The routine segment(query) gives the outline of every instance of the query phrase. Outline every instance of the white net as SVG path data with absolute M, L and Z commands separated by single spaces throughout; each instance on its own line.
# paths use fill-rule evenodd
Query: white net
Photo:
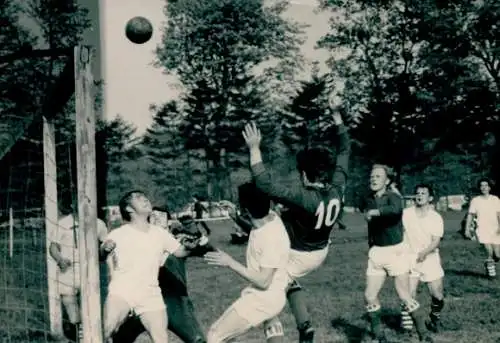
M 67 239 L 68 233 L 62 232 L 57 223 L 60 214 L 76 215 L 75 210 L 76 189 L 74 141 L 68 133 L 68 128 L 72 126 L 74 113 L 65 111 L 72 114 L 61 115 L 54 126 L 47 125 L 47 122 L 33 124 L 2 158 L 2 167 L 0 171 L 0 243 L 2 247 L 0 251 L 0 342 L 48 342 L 59 339 L 64 335 L 71 340 L 76 337 L 73 328 L 67 321 L 67 314 L 61 303 L 58 267 L 54 259 L 49 252 L 51 242 L 58 243 L 60 249 L 73 256 L 78 254 L 72 241 Z M 70 225 L 69 237 L 76 240 L 77 233 L 74 225 Z M 79 268 L 78 263 L 73 263 L 69 268 Z

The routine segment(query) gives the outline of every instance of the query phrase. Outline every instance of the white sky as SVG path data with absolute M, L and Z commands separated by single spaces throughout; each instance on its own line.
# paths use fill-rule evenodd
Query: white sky
M 127 120 L 137 126 L 139 134 L 143 133 L 147 127 L 151 124 L 152 114 L 149 110 L 150 104 L 161 104 L 176 97 L 177 92 L 173 89 L 174 79 L 163 74 L 162 70 L 151 66 L 154 59 L 154 50 L 161 39 L 161 28 L 165 19 L 163 12 L 165 0 L 109 0 L 101 2 L 101 37 L 103 46 L 102 65 L 105 84 L 105 114 L 110 119 L 119 114 Z M 316 60 L 325 61 L 327 53 L 314 50 L 314 45 L 317 39 L 327 32 L 328 26 L 326 14 L 314 14 L 313 0 L 292 0 L 292 6 L 287 14 L 297 20 L 312 25 L 307 30 L 308 39 L 303 48 L 306 57 Z M 142 45 L 137 45 L 128 41 L 124 33 L 125 23 L 134 16 L 143 16 L 149 19 L 154 27 L 153 37 L 150 41 Z

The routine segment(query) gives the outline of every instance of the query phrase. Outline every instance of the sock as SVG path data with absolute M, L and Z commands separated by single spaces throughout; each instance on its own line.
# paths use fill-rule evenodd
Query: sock
M 381 309 L 380 305 L 367 305 L 366 310 L 367 308 L 367 312 L 371 327 L 372 335 L 376 338 L 382 337 L 383 335 L 381 324 Z
M 409 313 L 413 320 L 414 325 L 418 335 L 420 339 L 421 339 L 425 338 L 428 334 L 427 329 L 425 323 L 425 316 L 423 311 L 419 304 L 416 300 L 412 299 L 406 306 Z
M 306 303 L 306 296 L 302 288 L 297 284 L 299 286 L 293 286 L 289 287 L 289 291 L 287 293 L 287 297 L 289 305 L 296 322 L 298 328 L 304 326 L 305 323 L 310 323 L 310 315 Z
M 76 323 L 75 326 L 77 334 L 77 340 L 75 340 L 79 343 L 83 342 L 83 328 L 81 324 L 82 323 Z
M 408 331 L 412 331 L 413 327 L 413 322 L 412 318 L 406 308 L 406 306 L 403 302 L 401 305 L 401 326 L 403 330 Z
M 485 262 L 485 266 L 487 275 L 490 277 L 495 277 L 496 275 L 496 267 L 494 262 L 493 259 L 487 259 Z
M 285 343 L 283 326 L 279 320 L 279 319 L 275 318 L 268 323 L 266 323 L 264 331 L 266 339 L 266 343 Z
M 437 323 L 440 319 L 441 312 L 444 306 L 444 299 L 440 299 L 433 297 L 431 299 L 431 309 L 430 314 L 429 316 L 432 322 Z

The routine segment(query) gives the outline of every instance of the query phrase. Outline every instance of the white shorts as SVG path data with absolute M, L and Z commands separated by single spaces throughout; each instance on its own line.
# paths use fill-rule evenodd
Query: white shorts
M 141 315 L 142 313 L 151 312 L 162 311 L 166 310 L 166 306 L 162 296 L 160 287 L 152 287 L 138 292 L 134 289 L 119 288 L 114 285 L 110 285 L 108 292 L 108 298 L 113 297 L 118 297 L 120 298 L 129 304 L 131 313 L 137 315 Z
M 485 227 L 478 227 L 476 231 L 476 234 L 478 242 L 482 244 L 485 244 L 500 245 L 500 235 L 498 231 L 498 227 L 489 228 L 489 227 L 483 228 Z
M 296 279 L 304 276 L 315 270 L 322 265 L 326 258 L 328 253 L 328 246 L 320 250 L 310 251 L 300 251 L 292 249 L 290 252 L 290 255 L 288 263 L 287 270 L 289 274 L 292 279 Z
M 59 269 L 58 276 L 58 290 L 60 295 L 75 295 L 79 293 L 80 287 L 80 273 L 79 266 L 73 266 L 65 272 L 63 274 Z
M 370 248 L 369 253 L 368 264 L 366 272 L 366 275 L 371 276 L 382 276 L 386 275 L 393 276 L 398 276 L 410 272 L 411 266 L 408 256 L 407 246 L 403 243 L 391 246 L 374 246 Z
M 418 278 L 422 282 L 432 282 L 440 279 L 444 277 L 444 271 L 442 267 L 439 253 L 434 252 L 428 255 L 424 261 L 420 263 L 417 263 L 417 254 L 409 254 L 410 258 L 411 268 L 410 276 L 414 278 Z
M 241 292 L 241 296 L 224 312 L 227 313 L 228 311 L 235 310 L 239 315 L 239 316 L 245 319 L 254 327 L 256 327 L 268 320 L 280 314 L 286 304 L 286 295 L 284 289 L 282 292 L 276 291 L 261 291 L 248 286 Z M 223 318 L 224 314 L 220 317 Z

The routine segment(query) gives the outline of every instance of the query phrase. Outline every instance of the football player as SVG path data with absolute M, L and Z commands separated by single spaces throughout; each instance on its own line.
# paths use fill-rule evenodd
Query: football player
M 487 179 L 481 179 L 478 183 L 481 195 L 475 197 L 471 200 L 466 223 L 466 237 L 471 238 L 474 236 L 473 227 L 474 216 L 476 221 L 476 226 L 475 235 L 478 241 L 484 248 L 486 252 L 485 268 L 488 277 L 492 278 L 496 278 L 496 268 L 495 263 L 500 260 L 500 199 L 496 196 L 491 194 L 492 182 Z
M 433 208 L 432 203 L 434 195 L 431 185 L 421 184 L 415 187 L 415 205 L 411 207 L 404 209 L 403 213 L 404 241 L 410 249 L 410 260 L 412 264 L 412 268 L 410 274 L 410 290 L 413 297 L 416 297 L 417 289 L 419 282 L 423 282 L 427 284 L 429 292 L 431 296 L 431 309 L 427 326 L 431 331 L 437 332 L 439 327 L 440 319 L 440 315 L 444 305 L 443 283 L 444 273 L 441 263 L 439 251 L 439 245 L 444 233 L 444 224 L 442 216 Z M 404 328 L 408 330 L 412 327 L 408 325 Z
M 314 341 L 314 331 L 306 304 L 304 291 L 296 279 L 303 277 L 319 267 L 327 257 L 329 245 L 329 238 L 342 208 L 343 191 L 346 183 L 350 150 L 350 141 L 347 128 L 343 123 L 342 116 L 336 110 L 332 118 L 338 130 L 339 144 L 335 158 L 330 150 L 325 147 L 309 147 L 304 149 L 297 154 L 297 169 L 300 174 L 300 183 L 295 187 L 291 187 L 281 184 L 279 180 L 273 179 L 272 175 L 263 163 L 260 149 L 261 139 L 261 133 L 254 123 L 246 125 L 243 136 L 249 150 L 251 171 L 257 187 L 269 195 L 274 200 L 288 209 L 281 214 L 291 241 L 291 251 L 289 263 L 287 268 L 292 281 L 288 289 L 287 296 L 290 307 L 295 318 L 299 334 L 300 343 L 309 343 Z
M 413 319 L 420 341 L 433 342 L 432 338 L 428 334 L 425 325 L 425 320 L 419 304 L 412 296 L 410 289 L 410 272 L 411 266 L 408 256 L 408 250 L 403 241 L 403 228 L 402 224 L 403 200 L 398 193 L 390 189 L 392 182 L 393 174 L 392 169 L 385 165 L 376 164 L 372 167 L 370 178 L 370 187 L 371 195 L 365 199 L 365 203 L 361 206 L 368 224 L 368 239 L 369 243 L 368 264 L 366 272 L 366 283 L 365 294 L 366 308 L 373 335 L 378 342 L 388 342 L 381 327 L 381 306 L 379 300 L 379 294 L 385 282 L 387 276 L 394 277 L 396 293 L 404 304 L 406 310 Z
M 111 278 L 104 307 L 104 339 L 108 341 L 130 314 L 137 316 L 151 337 L 154 343 L 164 343 L 168 341 L 167 329 L 168 319 L 164 301 L 158 279 L 158 271 L 165 258 L 165 254 L 172 254 L 181 258 L 189 255 L 190 251 L 186 243 L 182 244 L 167 230 L 149 223 L 149 218 L 152 212 L 152 207 L 150 201 L 142 191 L 132 191 L 123 196 L 119 203 L 120 211 L 123 219 L 126 223 L 110 232 L 100 247 L 101 255 L 108 256 L 112 262 Z
M 264 325 L 264 332 L 268 343 L 284 342 L 283 331 L 281 323 L 277 317 L 286 304 L 286 289 L 289 282 L 287 268 L 290 250 L 290 241 L 282 220 L 270 207 L 270 200 L 268 196 L 261 192 L 250 182 L 239 187 L 239 196 L 241 207 L 249 213 L 253 225 L 249 237 L 246 253 L 246 266 L 241 264 L 222 251 L 210 252 L 205 255 L 205 260 L 210 264 L 228 267 L 248 281 L 250 285 L 243 290 L 240 297 L 211 325 L 207 338 L 207 343 L 223 343 L 240 336 L 252 328 Z

